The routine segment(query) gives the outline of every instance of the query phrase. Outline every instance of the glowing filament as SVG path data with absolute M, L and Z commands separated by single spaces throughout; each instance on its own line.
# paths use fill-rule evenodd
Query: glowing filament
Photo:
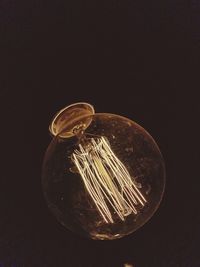
M 95 138 L 90 138 L 90 144 L 84 147 L 79 143 L 79 150 L 75 150 L 72 156 L 72 159 L 78 169 L 87 190 L 94 202 L 99 212 L 104 219 L 106 223 L 114 223 L 114 221 L 110 209 L 113 209 L 122 221 L 124 221 L 125 217 L 132 213 L 137 214 L 137 207 L 140 203 L 144 207 L 146 200 L 133 181 L 128 171 L 121 161 L 116 156 L 112 150 L 108 142 L 104 137 L 93 139 Z

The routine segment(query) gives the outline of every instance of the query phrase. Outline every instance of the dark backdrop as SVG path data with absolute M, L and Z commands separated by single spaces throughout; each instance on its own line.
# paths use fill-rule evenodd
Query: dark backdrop
M 135 267 L 200 267 L 200 222 L 199 127 L 199 100 L 197 92 L 199 49 L 198 12 L 200 7 L 198 1 L 185 2 L 180 0 L 147 1 L 113 0 L 62 0 L 52 1 L 36 0 L 2 1 L 0 10 L 1 30 L 1 67 L 0 108 L 1 115 L 0 164 L 0 266 L 27 267 L 123 267 L 126 262 Z M 146 128 L 156 140 L 165 158 L 167 173 L 167 182 L 164 198 L 158 211 L 148 223 L 134 234 L 120 240 L 105 242 L 85 240 L 63 229 L 50 214 L 44 201 L 41 186 L 41 167 L 44 153 L 50 141 L 48 126 L 53 115 L 62 107 L 78 101 L 87 101 L 95 106 L 96 111 L 116 113 L 131 118 Z

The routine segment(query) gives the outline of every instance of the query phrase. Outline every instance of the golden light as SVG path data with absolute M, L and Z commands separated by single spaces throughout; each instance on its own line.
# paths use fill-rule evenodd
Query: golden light
M 133 232 L 143 225 L 151 217 L 158 207 L 163 195 L 165 183 L 165 170 L 163 158 L 157 145 L 151 136 L 140 126 L 136 123 L 122 116 L 106 113 L 95 113 L 93 108 L 90 104 L 84 103 L 76 103 L 63 109 L 55 115 L 49 128 L 52 135 L 53 139 L 48 148 L 44 159 L 42 180 L 44 193 L 48 206 L 53 213 L 62 225 L 71 230 L 85 236 L 95 239 L 113 239 L 122 237 Z

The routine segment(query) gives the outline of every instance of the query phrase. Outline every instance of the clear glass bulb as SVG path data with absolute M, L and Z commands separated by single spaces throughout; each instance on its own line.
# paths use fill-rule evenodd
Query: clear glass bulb
M 158 147 L 152 137 L 140 126 L 131 120 L 121 116 L 105 113 L 95 113 L 93 108 L 90 104 L 84 103 L 76 103 L 65 108 L 58 113 L 54 118 L 50 126 L 50 131 L 53 137 L 54 137 L 48 148 L 44 159 L 42 181 L 44 193 L 49 208 L 60 223 L 70 230 L 93 239 L 109 240 L 113 239 L 120 238 L 133 232 L 143 225 L 151 217 L 158 207 L 163 195 L 165 184 L 165 168 L 163 158 Z

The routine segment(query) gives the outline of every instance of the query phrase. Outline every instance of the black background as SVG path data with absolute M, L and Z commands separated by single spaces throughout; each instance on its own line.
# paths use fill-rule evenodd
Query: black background
M 1 115 L 0 166 L 0 266 L 29 267 L 123 267 L 125 263 L 130 263 L 135 267 L 200 267 L 200 214 L 199 203 L 200 199 L 199 150 L 199 101 L 198 92 L 199 30 L 198 12 L 200 6 L 198 1 L 186 2 L 179 0 L 150 1 L 108 0 L 27 1 L 2 0 L 0 5 L 1 35 L 1 67 L 0 108 Z M 147 129 L 157 142 L 165 158 L 167 173 L 167 182 L 164 198 L 158 211 L 146 225 L 133 234 L 123 239 L 109 242 L 85 240 L 69 232 L 59 225 L 49 212 L 44 201 L 41 186 L 41 167 L 44 153 L 51 139 L 48 133 L 48 126 L 55 112 L 67 105 L 79 101 L 85 101 L 93 104 L 97 112 L 111 112 L 129 117 Z

